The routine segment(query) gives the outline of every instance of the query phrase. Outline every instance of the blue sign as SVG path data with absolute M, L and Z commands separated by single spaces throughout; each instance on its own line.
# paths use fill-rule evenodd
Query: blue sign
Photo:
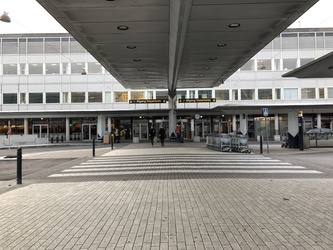
M 263 116 L 266 117 L 269 115 L 269 112 L 268 108 L 263 108 L 262 111 Z

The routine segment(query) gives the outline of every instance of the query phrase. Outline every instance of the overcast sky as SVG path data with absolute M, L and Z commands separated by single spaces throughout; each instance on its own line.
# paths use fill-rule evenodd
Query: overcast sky
M 46 33 L 65 32 L 67 31 L 61 27 L 35 0 L 0 0 L 0 12 L 7 11 L 12 21 L 11 23 L 6 23 L 0 22 L 0 33 Z M 318 0 L 320 1 L 316 4 L 298 20 L 289 27 L 294 28 L 333 27 L 333 0 Z

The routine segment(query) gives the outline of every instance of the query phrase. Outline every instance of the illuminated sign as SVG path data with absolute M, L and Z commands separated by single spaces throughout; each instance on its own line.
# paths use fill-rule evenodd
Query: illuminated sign
M 201 103 L 212 102 L 216 102 L 216 98 L 197 98 L 195 99 L 178 99 L 178 103 Z
M 168 101 L 165 99 L 141 99 L 137 100 L 129 100 L 129 104 L 138 104 L 153 103 L 165 103 Z

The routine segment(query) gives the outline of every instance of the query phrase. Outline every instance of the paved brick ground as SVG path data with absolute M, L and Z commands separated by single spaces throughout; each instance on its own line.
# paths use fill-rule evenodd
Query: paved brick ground
M 163 148 L 157 144 L 153 148 L 148 144 L 132 144 L 113 150 L 93 159 L 89 158 L 53 172 L 46 178 L 22 186 L 0 195 L 0 249 L 172 249 L 324 249 L 333 250 L 333 180 L 328 162 L 332 160 L 330 150 L 320 150 L 312 149 L 305 152 L 294 150 L 284 151 L 273 145 L 270 154 L 262 156 L 255 154 L 227 154 L 206 149 L 203 144 L 167 144 Z M 242 169 L 257 168 L 249 163 L 258 160 L 258 166 L 264 162 L 277 159 L 282 161 L 273 164 L 278 169 L 284 168 L 283 162 L 291 162 L 290 169 L 302 161 L 305 168 L 296 171 L 315 170 L 321 173 L 315 174 L 294 173 L 289 179 L 289 174 L 260 174 L 256 175 L 244 173 L 228 174 L 222 172 L 230 155 L 236 161 L 226 165 L 236 166 L 241 163 Z M 65 177 L 61 175 L 76 169 L 81 170 L 87 166 L 97 168 L 78 177 Z M 194 164 L 186 164 L 183 158 L 193 159 L 196 155 L 208 160 L 199 167 Z M 118 162 L 118 167 L 101 164 L 103 159 L 114 159 L 109 162 Z M 221 160 L 217 167 L 208 161 L 214 157 Z M 102 174 L 88 175 L 102 169 L 110 174 L 106 176 Z M 182 159 L 181 163 L 171 163 L 170 159 Z M 26 155 L 27 160 L 38 156 Z M 63 151 L 57 157 L 65 157 Z M 39 159 L 46 156 L 38 155 Z M 160 171 L 152 170 L 159 167 Z M 102 168 L 116 168 L 107 170 Z M 325 166 L 320 168 L 322 162 Z

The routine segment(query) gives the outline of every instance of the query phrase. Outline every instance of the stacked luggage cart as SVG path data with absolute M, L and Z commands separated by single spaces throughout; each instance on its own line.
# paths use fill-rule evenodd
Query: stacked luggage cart
M 248 145 L 248 137 L 243 135 L 235 134 L 213 134 L 208 136 L 207 137 L 207 147 L 218 151 L 227 152 L 252 153 L 251 152 L 251 150 Z

